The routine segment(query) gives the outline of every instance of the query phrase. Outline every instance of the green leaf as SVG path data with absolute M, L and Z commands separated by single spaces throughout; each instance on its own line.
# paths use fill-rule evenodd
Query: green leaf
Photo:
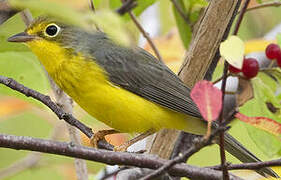
M 205 0 L 188 0 L 190 4 L 191 7 L 194 8 L 199 8 L 206 7 L 208 4 L 209 3 Z
M 264 77 L 268 77 L 273 76 L 277 81 L 280 86 L 281 84 L 281 69 L 278 67 L 274 68 L 272 68 L 263 70 L 263 72 L 268 76 L 261 76 Z M 275 85 L 276 87 L 276 83 L 274 80 Z M 274 84 L 270 84 L 272 85 Z M 273 86 L 269 86 L 271 87 Z
M 63 4 L 58 2 L 52 2 L 44 0 L 11 0 L 9 1 L 12 7 L 19 9 L 28 9 L 34 13 L 38 14 L 42 14 L 51 16 L 56 17 L 60 19 L 64 22 L 81 26 L 85 26 L 84 21 L 80 20 L 83 19 L 83 14 L 78 12 L 74 9 L 69 6 L 66 6 L 66 3 Z
M 101 6 L 105 0 L 91 0 L 93 3 L 95 7 L 95 8 L 99 8 Z
M 186 10 L 186 14 L 187 14 L 189 19 L 192 24 L 194 24 L 198 19 L 200 12 L 202 8 L 207 6 L 208 4 L 209 3 L 205 0 L 184 0 L 184 5 Z
M 14 78 L 14 79 L 28 87 L 36 90 L 42 93 L 47 93 L 49 88 L 49 84 L 44 72 L 36 57 L 30 52 L 3 52 L 5 53 L 0 53 L 0 69 L 1 75 L 8 77 Z M 26 100 L 34 102 L 39 103 L 31 98 L 28 98 L 21 94 L 5 86 L 0 84 L 0 95 L 11 95 L 19 97 L 25 100 Z
M 208 2 L 205 0 L 178 0 L 176 1 L 178 5 L 186 15 L 187 18 L 189 22 L 188 24 L 184 19 L 178 12 L 174 5 L 173 6 L 172 5 L 175 18 L 180 36 L 185 48 L 188 49 L 190 41 L 191 41 L 192 34 L 192 30 L 191 27 L 198 19 L 201 8 L 202 8 L 208 5 Z
M 47 137 L 52 128 L 50 124 L 44 119 L 38 116 L 33 114 L 32 111 L 28 111 L 16 116 L 10 116 L 10 118 L 5 119 L 1 119 L 0 124 L 0 131 L 1 133 L 18 135 L 25 136 L 29 136 L 41 138 Z M 0 168 L 8 167 L 7 166 L 7 164 L 10 164 L 24 157 L 27 153 L 28 152 L 20 151 L 12 151 L 7 149 L 1 148 L 0 149 Z
M 275 90 L 276 86 L 274 87 L 271 86 L 274 80 L 266 77 L 265 73 L 259 73 L 258 77 L 251 80 L 254 90 L 254 96 L 255 98 L 247 102 L 244 106 L 240 108 L 240 112 L 249 116 L 260 116 L 267 117 L 276 121 L 280 123 L 281 119 L 280 112 L 281 106 L 278 100 L 275 95 Z M 281 144 L 278 138 L 273 135 L 269 133 L 254 127 L 250 125 L 245 124 L 245 125 L 250 136 L 257 146 L 261 150 L 269 157 L 277 156 L 281 149 Z M 271 103 L 277 110 L 275 113 L 271 112 L 267 106 L 267 103 Z
M 26 46 L 22 44 L 14 43 L 7 42 L 7 38 L 17 33 L 22 32 L 25 28 L 25 26 L 19 15 L 15 15 L 0 26 L 0 52 L 11 51 L 17 51 L 15 52 L 24 51 L 29 51 L 27 47 Z
M 109 3 L 110 9 L 114 10 L 122 6 L 122 1 L 120 0 L 109 0 Z
M 224 65 L 222 61 L 220 61 L 217 65 L 214 72 L 212 76 L 212 81 L 216 81 L 219 77 L 220 79 L 223 73 Z
M 187 24 L 187 23 L 183 18 L 178 12 L 176 8 L 173 5 L 173 11 L 175 18 L 179 33 L 182 41 L 185 48 L 188 49 L 189 45 L 190 42 L 192 37 L 192 33 L 191 29 L 190 24 Z M 178 3 L 181 8 L 182 6 L 183 11 L 186 12 L 186 9 L 185 11 L 183 0 L 178 0 L 177 3 Z

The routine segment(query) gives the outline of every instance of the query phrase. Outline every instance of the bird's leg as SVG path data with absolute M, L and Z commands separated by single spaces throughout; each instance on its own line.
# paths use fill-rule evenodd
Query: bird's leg
M 146 132 L 139 135 L 128 141 L 127 141 L 121 145 L 120 146 L 116 146 L 114 147 L 114 151 L 121 152 L 126 151 L 128 147 L 137 142 L 145 138 L 154 133 L 156 132 L 152 129 L 151 129 L 147 131 Z
M 95 133 L 94 134 L 92 138 L 91 137 L 90 141 L 93 146 L 93 147 L 98 148 L 98 142 L 101 140 L 105 139 L 104 137 L 107 135 L 120 133 L 119 131 L 112 129 L 108 130 L 101 130 Z

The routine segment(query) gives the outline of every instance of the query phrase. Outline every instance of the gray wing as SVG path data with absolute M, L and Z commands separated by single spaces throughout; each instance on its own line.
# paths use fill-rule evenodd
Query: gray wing
M 176 75 L 165 65 L 143 49 L 139 48 L 132 48 L 119 46 L 107 38 L 105 34 L 101 32 L 89 33 L 76 28 L 72 28 L 72 33 L 65 32 L 61 35 L 68 36 L 63 39 L 69 39 L 69 41 L 62 41 L 64 48 L 70 48 L 78 52 L 81 52 L 89 58 L 94 57 L 95 61 L 103 68 L 106 70 L 107 74 L 111 81 L 113 83 L 118 86 L 136 94 L 148 100 L 170 109 L 197 117 L 201 117 L 199 112 L 196 106 L 190 98 L 190 91 Z M 78 36 L 70 36 L 68 35 L 74 33 Z M 63 30 L 67 32 L 67 29 Z
M 115 84 L 146 99 L 147 99 L 167 108 L 194 116 L 201 117 L 197 108 L 190 98 L 190 89 L 186 87 L 180 79 L 165 65 L 143 49 L 139 48 L 129 48 L 117 46 L 117 45 L 110 41 L 103 42 L 99 47 L 94 47 L 95 51 L 90 52 L 92 56 L 94 56 L 99 65 L 105 69 L 111 81 Z

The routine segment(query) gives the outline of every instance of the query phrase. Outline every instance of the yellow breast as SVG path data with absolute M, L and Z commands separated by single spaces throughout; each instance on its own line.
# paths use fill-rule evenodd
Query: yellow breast
M 205 128 L 197 128 L 202 126 L 202 122 L 197 119 L 188 117 L 184 114 L 176 112 L 158 105 L 143 98 L 120 87 L 112 84 L 109 80 L 104 70 L 92 60 L 86 60 L 83 56 L 70 54 L 64 49 L 53 43 L 38 41 L 34 41 L 28 44 L 32 50 L 38 57 L 50 75 L 58 85 L 86 111 L 97 119 L 103 122 L 109 126 L 121 132 L 143 132 L 150 129 L 158 130 L 162 128 L 174 128 L 184 130 L 198 134 L 205 132 Z

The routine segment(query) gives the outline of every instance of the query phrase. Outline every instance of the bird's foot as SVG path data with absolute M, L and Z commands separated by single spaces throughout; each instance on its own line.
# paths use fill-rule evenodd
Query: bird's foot
M 90 141 L 94 148 L 98 148 L 98 142 L 101 140 L 105 140 L 105 136 L 107 135 L 119 133 L 119 132 L 113 129 L 109 129 L 111 130 L 101 130 L 95 133 L 94 134 L 92 138 L 91 137 Z
M 143 133 L 128 141 L 127 141 L 119 146 L 115 146 L 114 149 L 114 151 L 118 152 L 122 152 L 126 151 L 128 147 L 137 142 L 147 137 L 155 132 L 154 130 L 150 130 L 146 131 L 145 133 Z
M 118 146 L 115 146 L 114 149 L 115 152 L 123 152 L 127 151 L 127 149 L 131 144 L 126 143 L 129 141 L 126 142 Z

